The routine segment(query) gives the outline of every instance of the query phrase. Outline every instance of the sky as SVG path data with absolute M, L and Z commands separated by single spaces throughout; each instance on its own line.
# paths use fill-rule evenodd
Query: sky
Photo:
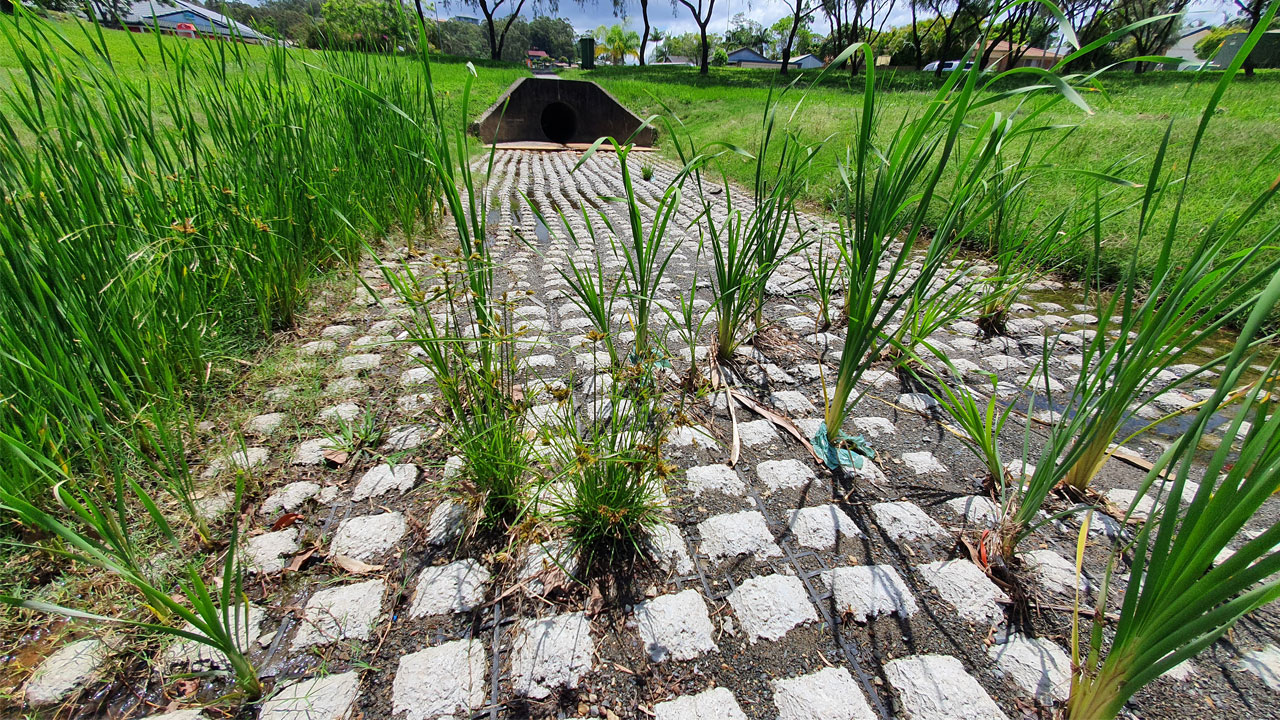
M 579 32 L 589 32 L 600 25 L 611 25 L 622 20 L 614 14 L 611 2 L 589 2 L 582 6 L 572 0 L 563 0 L 555 11 L 545 2 L 538 4 L 528 0 L 522 14 L 530 18 L 536 15 L 550 15 L 567 18 Z M 741 13 L 767 27 L 791 12 L 785 0 L 716 0 L 713 19 L 709 27 L 709 33 L 724 33 L 733 15 Z M 649 5 L 650 23 L 652 27 L 676 34 L 698 31 L 688 9 L 677 3 L 674 8 L 671 0 L 651 0 Z M 1224 3 L 1219 0 L 1193 0 L 1188 14 L 1191 19 L 1201 19 L 1210 24 L 1217 24 L 1222 21 Z M 480 13 L 459 0 L 438 5 L 440 18 L 460 15 L 479 17 Z M 908 24 L 910 20 L 909 4 L 904 1 L 896 2 L 886 27 Z M 644 29 L 637 0 L 627 0 L 623 12 L 630 15 L 628 25 L 638 32 Z M 812 24 L 816 33 L 824 35 L 830 30 L 820 11 Z M 504 12 L 519 0 L 507 0 L 507 4 L 500 9 Z

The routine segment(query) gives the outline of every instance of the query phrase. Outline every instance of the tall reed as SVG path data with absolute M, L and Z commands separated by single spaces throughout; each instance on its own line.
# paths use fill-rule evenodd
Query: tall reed
M 1083 658 L 1073 652 L 1073 680 L 1067 716 L 1077 720 L 1114 717 L 1136 691 L 1221 638 L 1245 614 L 1280 597 L 1280 552 L 1280 525 L 1275 524 L 1231 551 L 1245 526 L 1280 488 L 1280 414 L 1276 408 L 1275 380 L 1280 360 L 1272 361 L 1263 381 L 1250 389 L 1235 417 L 1225 428 L 1226 436 L 1243 440 L 1236 458 L 1230 441 L 1220 444 L 1201 474 L 1195 467 L 1198 446 L 1218 410 L 1236 388 L 1256 354 L 1250 351 L 1268 314 L 1280 304 L 1280 275 L 1272 276 L 1246 321 L 1237 342 L 1222 367 L 1223 372 L 1213 396 L 1198 412 L 1191 426 L 1149 471 L 1134 502 L 1150 495 L 1158 506 L 1132 542 L 1113 549 Z M 1123 557 L 1130 569 L 1115 633 L 1108 647 L 1104 634 L 1108 588 Z M 1077 611 L 1074 628 L 1081 622 Z
M 5 205 L 0 224 L 0 354 L 14 371 L 0 374 L 0 424 L 13 429 L 9 449 L 0 456 L 0 482 L 8 490 L 43 504 L 42 475 L 31 473 L 16 459 L 25 447 L 74 470 L 93 466 L 93 453 L 126 451 L 129 447 L 100 442 L 103 423 L 171 428 L 182 403 L 199 403 L 204 384 L 222 382 L 212 366 L 295 319 L 305 300 L 306 283 L 314 270 L 351 256 L 360 244 L 344 218 L 356 220 L 356 230 L 380 233 L 408 213 L 395 205 L 413 204 L 425 222 L 432 222 L 439 183 L 435 167 L 400 149 L 411 127 L 406 119 L 338 78 L 357 77 L 403 105 L 411 115 L 426 116 L 421 76 L 365 55 L 311 54 L 307 63 L 285 47 L 252 48 L 236 43 L 128 34 L 129 57 L 114 56 L 110 48 L 121 33 L 83 24 L 78 44 L 20 8 L 14 17 L 0 17 L 0 30 L 20 69 L 0 97 L 0 195 Z M 116 70 L 134 62 L 165 69 L 138 81 Z M 182 447 L 161 447 L 174 474 L 185 470 Z
M 651 320 L 655 315 L 654 308 L 658 307 L 656 295 L 672 257 L 682 242 L 680 238 L 669 234 L 669 228 L 679 209 L 685 170 L 678 173 L 676 180 L 666 188 L 653 211 L 653 219 L 647 223 L 643 217 L 630 168 L 630 156 L 635 146 L 610 137 L 597 140 L 580 158 L 574 169 L 579 167 L 594 155 L 601 144 L 607 142 L 612 146 L 619 165 L 623 189 L 623 196 L 602 199 L 625 205 L 627 227 L 619 228 L 602 212 L 601 218 L 616 238 L 615 248 L 623 257 L 622 289 L 631 306 L 629 315 L 634 334 L 634 356 L 637 361 L 646 362 L 655 358 L 656 346 L 651 340 Z
M 221 565 L 220 584 L 211 589 L 202 577 L 200 563 L 187 558 L 180 577 L 175 580 L 154 571 L 151 556 L 143 556 L 135 537 L 136 518 L 130 515 L 141 510 L 166 542 L 167 551 L 181 557 L 185 550 L 155 501 L 138 483 L 126 478 L 117 466 L 111 495 L 91 486 L 74 484 L 58 467 L 45 463 L 41 470 L 48 472 L 60 504 L 69 509 L 71 517 L 66 522 L 0 487 L 0 508 L 53 540 L 37 548 L 61 558 L 106 571 L 129 584 L 141 595 L 146 608 L 155 616 L 153 620 L 106 616 L 9 594 L 0 595 L 0 603 L 35 611 L 100 622 L 119 623 L 211 647 L 225 655 L 244 700 L 253 701 L 261 697 L 262 687 L 256 669 L 246 655 L 255 639 L 248 637 L 248 608 L 239 553 L 238 511 L 233 514 L 228 543 Z M 234 502 L 238 508 L 244 489 L 243 477 L 238 475 Z M 184 627 L 174 626 L 175 620 L 185 623 Z
M 1206 227 L 1187 228 L 1180 210 L 1204 133 L 1240 64 L 1233 62 L 1218 82 L 1200 118 L 1184 164 L 1165 170 L 1173 126 L 1171 121 L 1155 154 L 1141 200 L 1139 234 L 1131 251 L 1128 278 L 1107 300 L 1099 297 L 1096 311 L 1099 321 L 1096 333 L 1083 347 L 1080 372 L 1070 393 L 1058 401 L 1063 410 L 1053 423 L 1036 468 L 1012 511 L 1001 521 L 1001 552 L 1007 556 L 1043 521 L 1036 518 L 1048 494 L 1061 484 L 1083 492 L 1108 459 L 1119 431 L 1152 401 L 1161 372 L 1189 358 L 1189 353 L 1219 331 L 1248 317 L 1265 294 L 1259 289 L 1280 271 L 1280 259 L 1268 256 L 1280 238 L 1280 224 L 1258 227 L 1254 221 L 1280 190 L 1280 185 L 1264 177 L 1262 188 L 1242 213 L 1219 216 Z M 1134 270 L 1145 239 L 1156 242 L 1160 253 L 1149 285 L 1140 285 Z M 1215 356 L 1160 389 L 1166 392 L 1212 371 L 1229 358 Z M 1156 209 L 1172 196 L 1173 211 L 1162 228 L 1153 227 Z M 1196 237 L 1188 256 L 1175 257 L 1176 249 Z M 1248 339 L 1256 346 L 1273 338 L 1274 333 L 1261 333 Z M 1094 224 L 1095 254 L 1101 242 L 1102 225 Z M 1244 250 L 1228 252 L 1232 245 L 1244 246 Z
M 357 89 L 411 122 L 416 151 L 441 177 L 440 196 L 459 242 L 455 252 L 432 259 L 433 273 L 423 278 L 407 257 L 401 266 L 380 262 L 384 278 L 412 311 L 407 342 L 418 346 L 420 362 L 430 371 L 444 403 L 438 414 L 463 462 L 462 479 L 483 510 L 483 517 L 490 526 L 506 527 L 516 522 L 528 507 L 527 489 L 531 447 L 524 416 L 527 404 L 516 391 L 518 333 L 513 330 L 509 300 L 495 293 L 493 248 L 488 235 L 486 187 L 473 176 L 471 142 L 466 130 L 475 71 L 470 65 L 461 95 L 460 118 L 448 123 L 432 75 L 432 64 L 425 53 L 421 55 L 427 111 L 419 124 L 390 98 L 365 85 Z M 494 150 L 487 155 L 487 174 L 492 174 Z
M 966 237 L 998 208 L 999 204 L 981 203 L 981 181 L 1005 142 L 1031 131 L 1038 111 L 1021 114 L 990 113 L 977 127 L 966 149 L 961 131 L 972 121 L 971 113 L 1014 92 L 998 93 L 978 101 L 979 68 L 952 74 L 918 116 L 902 120 L 883 145 L 879 137 L 880 118 L 874 68 L 867 68 L 856 134 L 840 170 L 847 220 L 837 241 L 847 284 L 842 317 L 847 326 L 834 387 L 824 387 L 826 441 L 833 446 L 840 442 L 844 419 L 856 400 L 854 394 L 859 378 L 872 361 L 887 353 L 914 356 L 914 348 L 938 327 L 968 311 L 974 304 L 964 272 L 942 273 L 954 255 L 960 238 Z M 942 217 L 926 240 L 925 223 L 941 190 L 942 179 L 956 154 L 955 178 Z M 1070 97 L 1073 91 L 1063 86 L 1046 104 Z M 851 47 L 844 56 L 871 50 L 862 44 Z

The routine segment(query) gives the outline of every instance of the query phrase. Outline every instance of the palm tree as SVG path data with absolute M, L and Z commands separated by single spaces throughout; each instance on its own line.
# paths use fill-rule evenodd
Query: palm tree
M 597 54 L 603 57 L 608 57 L 614 65 L 622 65 L 627 56 L 638 57 L 638 51 L 641 39 L 637 32 L 625 29 L 621 24 L 616 24 L 608 28 L 603 38 L 599 39 Z

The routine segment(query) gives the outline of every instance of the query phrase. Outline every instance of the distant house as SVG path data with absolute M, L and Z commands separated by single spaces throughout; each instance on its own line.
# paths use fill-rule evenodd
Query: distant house
M 652 64 L 661 65 L 695 66 L 698 63 L 693 59 L 689 57 L 676 55 L 669 55 L 664 59 Z
M 529 49 L 526 54 L 526 62 L 527 66 L 532 67 L 550 64 L 554 61 L 546 52 L 538 49 Z
M 449 19 L 459 22 L 474 25 L 479 25 L 481 24 L 479 19 L 471 16 L 454 16 Z
M 121 20 L 125 27 L 134 32 L 150 32 L 158 28 L 161 32 L 187 37 L 210 37 L 224 39 L 231 39 L 253 44 L 271 43 L 275 40 L 221 14 L 182 0 L 145 0 L 133 4 Z
M 811 54 L 804 54 L 797 57 L 791 58 L 789 64 L 802 69 L 814 69 L 821 68 L 826 64 L 820 59 Z
M 1269 30 L 1262 34 L 1250 57 L 1254 67 L 1259 68 L 1280 68 L 1280 30 Z M 1213 59 L 1214 64 L 1224 68 L 1230 65 L 1248 37 L 1248 33 L 1240 32 L 1227 37 Z
M 996 70 L 1000 72 L 1016 67 L 1052 68 L 1062 59 L 1061 55 L 1048 50 L 1001 41 L 994 44 L 991 51 L 987 65 L 994 65 Z
M 1214 30 L 1209 27 L 1200 27 L 1180 34 L 1176 42 L 1160 53 L 1165 56 L 1178 58 L 1183 61 L 1202 62 L 1196 55 L 1194 48 L 1198 42 Z
M 742 47 L 728 53 L 728 65 L 747 68 L 772 68 L 780 66 L 779 62 L 770 60 L 766 57 L 752 48 Z

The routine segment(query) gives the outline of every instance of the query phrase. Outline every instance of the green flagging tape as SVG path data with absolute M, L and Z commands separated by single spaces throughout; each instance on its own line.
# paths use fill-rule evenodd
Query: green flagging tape
M 864 458 L 875 458 L 876 452 L 862 435 L 851 436 L 841 431 L 838 438 L 839 444 L 845 445 L 848 449 L 835 446 L 828 442 L 826 422 L 822 422 L 812 439 L 812 445 L 828 467 L 832 469 L 839 467 L 858 470 L 862 469 Z

